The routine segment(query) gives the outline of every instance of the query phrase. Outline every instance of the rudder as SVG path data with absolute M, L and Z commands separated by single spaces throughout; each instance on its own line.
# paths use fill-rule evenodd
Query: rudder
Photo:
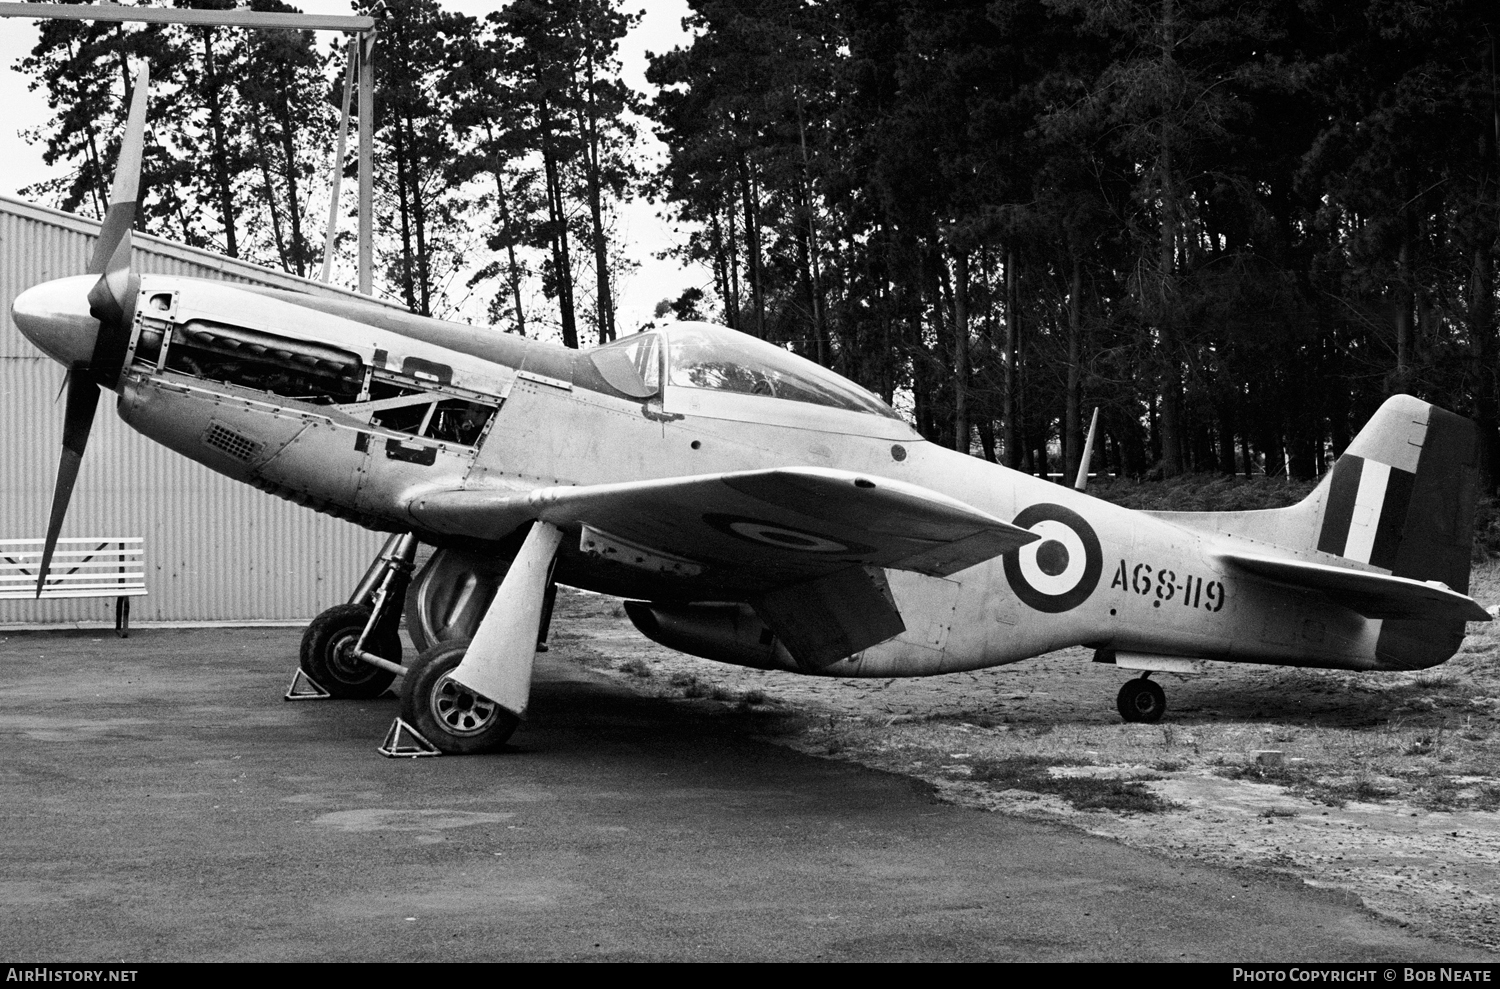
M 1471 420 L 1402 394 L 1387 400 L 1337 461 L 1330 477 L 1317 544 L 1318 550 L 1420 581 L 1438 581 L 1457 591 L 1467 594 L 1482 442 L 1478 428 Z M 1465 632 L 1465 623 L 1448 621 L 1386 621 L 1375 650 L 1382 668 L 1421 669 L 1445 661 L 1459 648 Z
M 1321 551 L 1390 571 L 1396 575 L 1424 581 L 1435 580 L 1467 593 L 1481 445 L 1478 428 L 1472 421 L 1403 394 L 1388 399 L 1333 467 L 1317 547 Z

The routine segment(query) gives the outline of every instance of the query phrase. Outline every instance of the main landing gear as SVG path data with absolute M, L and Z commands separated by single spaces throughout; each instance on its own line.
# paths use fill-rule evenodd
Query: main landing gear
M 400 715 L 381 751 L 389 755 L 486 752 L 502 746 L 517 728 L 528 706 L 533 662 L 544 643 L 556 592 L 551 573 L 562 533 L 555 525 L 535 521 L 514 559 L 507 562 L 449 550 L 437 551 L 410 587 L 418 539 L 410 534 L 392 536 L 348 603 L 330 608 L 312 621 L 303 638 L 299 678 L 310 680 L 323 691 L 303 691 L 295 680 L 287 699 L 320 696 L 360 699 L 377 697 L 400 675 Z M 401 648 L 398 630 L 404 602 L 410 635 L 421 653 L 406 667 L 400 666 Z
M 1117 698 L 1117 707 L 1125 722 L 1146 723 L 1156 723 L 1162 716 L 1166 707 L 1164 692 L 1160 685 L 1148 679 L 1150 671 L 1138 678 L 1127 681 L 1122 687 Z
M 418 543 L 416 537 L 408 533 L 391 536 L 347 603 L 329 608 L 311 621 L 302 640 L 299 666 L 305 675 L 335 699 L 369 699 L 381 695 L 404 670 L 400 664 L 402 649 L 398 630 L 402 606 Z
M 548 602 L 552 568 L 562 533 L 556 526 L 538 520 L 533 524 L 471 639 L 456 639 L 427 648 L 411 665 L 401 687 L 401 718 L 442 753 L 464 754 L 495 750 L 506 742 L 524 717 L 529 702 L 532 668 Z

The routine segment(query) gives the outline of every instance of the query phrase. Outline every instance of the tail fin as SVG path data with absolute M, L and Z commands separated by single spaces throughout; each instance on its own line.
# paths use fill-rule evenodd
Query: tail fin
M 1481 443 L 1478 428 L 1472 421 L 1403 394 L 1387 400 L 1337 461 L 1327 482 L 1317 550 L 1391 571 L 1395 575 L 1425 581 L 1436 580 L 1464 593 L 1468 587 Z
M 1474 422 L 1403 394 L 1387 400 L 1335 464 L 1328 481 L 1308 499 L 1323 502 L 1316 547 L 1321 552 L 1370 565 L 1417 581 L 1439 581 L 1464 594 L 1468 589 L 1482 437 Z M 1447 660 L 1460 646 L 1466 627 L 1462 621 L 1403 620 L 1384 623 L 1376 650 L 1381 668 L 1422 669 Z

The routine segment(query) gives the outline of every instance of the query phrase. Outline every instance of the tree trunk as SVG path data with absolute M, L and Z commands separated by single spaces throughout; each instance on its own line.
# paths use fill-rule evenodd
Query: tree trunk
M 968 413 L 969 355 L 969 253 L 965 250 L 955 251 L 953 352 L 954 358 L 954 448 L 964 454 L 970 453 L 970 431 Z
M 751 276 L 752 300 L 755 312 L 756 334 L 759 339 L 766 339 L 765 310 L 761 263 L 761 249 L 755 186 L 746 156 L 742 153 L 738 158 L 738 169 L 744 215 L 746 243 Z
M 1409 221 L 1404 227 L 1397 260 L 1398 273 L 1393 302 L 1393 325 L 1396 342 L 1396 372 L 1390 390 L 1391 394 L 1410 393 L 1411 388 L 1413 349 L 1413 333 L 1412 320 L 1413 294 L 1410 287 L 1409 261 L 1411 237 Z
M 396 182 L 402 249 L 401 280 L 404 303 L 409 311 L 417 312 L 417 301 L 413 275 L 413 255 L 411 230 L 410 206 L 408 198 L 406 155 L 403 129 L 399 125 L 392 128 L 393 149 L 397 170 Z
M 585 57 L 587 86 L 583 105 L 579 112 L 579 126 L 585 139 L 584 150 L 585 177 L 590 210 L 596 277 L 596 329 L 600 345 L 616 338 L 613 300 L 610 285 L 608 258 L 608 244 L 603 223 L 600 147 L 594 98 L 595 86 L 595 68 L 592 58 Z
M 803 105 L 799 94 L 797 102 L 797 111 L 802 167 L 801 197 L 806 214 L 806 224 L 808 240 L 810 304 L 814 330 L 817 343 L 818 364 L 829 366 L 828 341 L 828 331 L 823 311 L 821 283 L 818 254 L 819 248 L 816 225 Z
M 1071 484 L 1079 469 L 1083 444 L 1081 405 L 1082 324 L 1081 313 L 1082 270 L 1078 255 L 1073 251 L 1069 289 L 1068 314 L 1068 364 L 1066 386 L 1064 424 L 1064 459 L 1065 481 Z
M 1017 393 L 1020 383 L 1018 363 L 1020 330 L 1019 319 L 1019 289 L 1016 276 L 1016 253 L 1013 247 L 1007 246 L 1005 267 L 1006 291 L 1006 320 L 1002 391 L 1002 419 L 1004 454 L 1006 465 L 1019 470 L 1022 463 L 1020 432 L 1017 427 L 1018 402 Z
M 502 231 L 506 244 L 508 258 L 509 282 L 515 308 L 518 335 L 526 336 L 524 311 L 521 292 L 521 272 L 515 249 L 516 238 L 509 200 L 498 156 L 494 162 L 493 173 L 497 188 L 497 206 L 501 217 Z M 486 135 L 491 147 L 494 146 L 495 139 L 492 128 L 485 123 Z
M 564 346 L 577 349 L 579 345 L 574 304 L 571 264 L 569 253 L 567 223 L 560 170 L 555 143 L 551 140 L 552 122 L 549 104 L 544 100 L 541 105 L 540 116 L 542 127 L 541 149 L 547 186 L 554 272 L 556 280 Z
M 224 230 L 226 255 L 238 259 L 237 229 L 232 189 L 233 176 L 230 169 L 215 51 L 212 42 L 217 30 L 210 27 L 203 31 L 203 45 L 205 97 L 208 106 L 211 147 L 210 168 L 221 224 Z
M 305 277 L 308 252 L 302 234 L 296 171 L 295 131 L 289 108 L 283 95 L 278 121 L 282 130 L 283 178 L 286 192 L 291 239 L 292 270 L 299 276 Z

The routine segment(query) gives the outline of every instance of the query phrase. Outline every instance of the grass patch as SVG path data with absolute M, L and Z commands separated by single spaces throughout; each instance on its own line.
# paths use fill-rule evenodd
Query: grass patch
M 690 673 L 679 672 L 672 675 L 669 680 L 669 685 L 682 691 L 682 695 L 687 698 L 699 698 L 709 696 L 711 689 L 711 685 L 706 683 L 695 675 Z
M 1141 779 L 1118 779 L 1052 775 L 1050 769 L 1055 766 L 1088 765 L 1083 761 L 1033 756 L 1013 756 L 1000 758 L 977 758 L 968 763 L 971 771 L 967 778 L 998 789 L 1018 789 L 1058 796 L 1080 810 L 1155 813 L 1171 809 L 1173 805 L 1151 792 Z
M 772 703 L 771 699 L 761 689 L 750 689 L 741 694 L 736 704 L 737 710 L 748 711 L 756 707 Z
M 654 674 L 651 668 L 645 661 L 638 658 L 633 658 L 620 664 L 618 669 L 622 672 L 640 679 L 650 679 Z
M 1403 754 L 1410 756 L 1430 755 L 1435 754 L 1442 744 L 1440 732 L 1437 738 L 1430 734 L 1421 735 L 1409 744 Z
M 1399 795 L 1399 790 L 1386 784 L 1364 777 L 1360 777 L 1352 780 L 1341 782 L 1323 782 L 1323 791 L 1327 796 L 1338 800 L 1342 803 L 1350 800 L 1369 803 L 1377 803 L 1388 800 Z
M 671 676 L 668 681 L 670 686 L 681 691 L 683 697 L 692 699 L 705 698 L 722 702 L 735 702 L 742 708 L 747 709 L 756 705 L 768 703 L 764 691 L 753 689 L 741 694 L 728 687 L 704 681 L 694 674 L 679 672 Z
M 1298 795 L 1335 807 L 1342 807 L 1351 796 L 1339 792 L 1339 787 L 1326 784 L 1315 774 L 1304 769 L 1286 765 L 1262 765 L 1257 762 L 1239 765 L 1223 765 L 1215 770 L 1218 775 L 1227 779 L 1279 785 Z

